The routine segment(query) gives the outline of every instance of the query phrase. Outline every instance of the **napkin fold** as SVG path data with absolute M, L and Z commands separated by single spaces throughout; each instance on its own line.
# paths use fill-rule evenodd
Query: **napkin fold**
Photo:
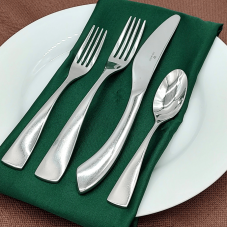
M 22 171 L 9 168 L 0 162 L 0 192 L 7 195 L 31 204 L 86 227 L 120 227 L 137 226 L 136 214 L 152 172 L 156 164 L 172 137 L 183 120 L 197 76 L 215 38 L 222 29 L 222 25 L 211 22 L 206 22 L 200 19 L 185 14 L 154 6 L 123 0 L 99 0 L 95 9 L 83 32 L 67 58 L 29 110 L 5 141 L 0 148 L 0 159 L 4 155 L 23 129 L 36 113 L 66 78 L 70 67 L 75 55 L 93 24 L 108 30 L 107 38 L 97 62 L 89 73 L 69 86 L 59 99 L 53 109 L 45 126 L 38 142 L 28 162 Z M 124 70 L 108 78 L 102 85 L 95 96 L 89 109 L 67 170 L 61 181 L 57 184 L 47 183 L 35 177 L 34 172 L 67 121 L 80 102 L 101 74 L 105 64 L 129 16 L 140 18 L 147 21 L 144 33 L 140 45 L 141 46 L 156 28 L 169 17 L 176 13 L 181 16 L 181 21 L 160 62 L 154 73 L 130 133 L 119 158 L 107 177 L 95 188 L 87 194 L 80 195 L 77 188 L 76 175 L 76 168 L 99 150 L 113 132 L 125 109 L 130 95 L 132 80 L 132 63 Z M 127 209 L 119 208 L 107 202 L 107 197 L 126 166 L 140 145 L 154 123 L 152 108 L 153 98 L 158 87 L 165 76 L 171 71 L 178 68 L 184 70 L 188 77 L 188 92 L 182 109 L 178 115 L 173 119 L 160 126 L 151 140 L 132 199 Z

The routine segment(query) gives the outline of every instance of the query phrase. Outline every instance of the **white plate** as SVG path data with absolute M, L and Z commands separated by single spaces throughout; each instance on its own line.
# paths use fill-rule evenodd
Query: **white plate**
M 146 191 L 138 211 L 137 216 L 145 215 L 161 211 L 181 203 L 196 195 L 205 189 L 218 179 L 227 169 L 227 155 L 225 142 L 227 133 L 227 106 L 226 104 L 227 92 L 226 86 L 227 82 L 227 46 L 217 37 L 214 43 L 200 73 L 190 101 L 189 107 L 185 116 L 184 121 L 175 135 L 156 167 L 152 175 Z M 4 140 L 23 116 L 62 63 L 77 40 L 85 25 L 94 9 L 95 4 L 67 9 L 50 15 L 39 20 L 24 28 L 12 37 L 0 47 L 0 142 L 1 144 Z

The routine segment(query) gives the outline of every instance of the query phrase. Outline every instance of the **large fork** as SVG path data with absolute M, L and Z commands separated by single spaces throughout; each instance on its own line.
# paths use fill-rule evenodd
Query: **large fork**
M 65 88 L 75 80 L 83 76 L 90 71 L 97 59 L 104 42 L 107 32 L 105 32 L 100 42 L 100 39 L 103 32 L 103 28 L 99 33 L 97 39 L 96 36 L 99 28 L 96 29 L 93 35 L 92 34 L 95 28 L 95 24 L 91 29 L 85 40 L 79 50 L 72 64 L 67 77 L 62 84 L 48 100 L 37 113 L 23 130 L 15 141 L 10 148 L 2 158 L 2 162 L 8 165 L 17 169 L 22 169 L 26 163 L 32 152 L 38 140 L 43 128 L 52 109 L 54 105 L 58 98 Z
M 82 124 L 89 106 L 96 92 L 105 79 L 110 75 L 126 67 L 129 63 L 133 57 L 139 44 L 140 40 L 142 36 L 145 25 L 145 20 L 143 23 L 139 32 L 137 33 L 140 23 L 140 19 L 134 27 L 136 19 L 135 17 L 130 26 L 131 18 L 130 17 L 123 30 L 105 66 L 103 73 L 84 98 L 79 105 L 65 126 L 40 164 L 35 173 L 35 175 L 44 180 L 51 182 L 56 183 L 60 180 L 64 173 L 66 169 L 70 159 Z

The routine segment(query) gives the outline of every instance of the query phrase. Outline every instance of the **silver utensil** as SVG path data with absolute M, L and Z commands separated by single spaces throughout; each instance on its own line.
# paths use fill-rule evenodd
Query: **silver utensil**
M 107 32 L 105 32 L 100 42 L 99 41 L 103 32 L 102 28 L 96 39 L 99 28 L 96 29 L 93 35 L 92 34 L 96 26 L 93 26 L 79 50 L 71 66 L 68 76 L 62 84 L 48 100 L 37 113 L 23 130 L 15 141 L 10 148 L 2 158 L 2 162 L 10 166 L 18 169 L 22 169 L 26 163 L 32 152 L 38 140 L 43 128 L 52 109 L 52 108 L 60 95 L 67 86 L 75 80 L 83 76 L 90 71 L 97 59 L 104 42 Z
M 82 124 L 90 104 L 96 92 L 105 79 L 112 74 L 126 67 L 129 63 L 134 55 L 139 43 L 142 36 L 145 25 L 145 21 L 144 21 L 140 30 L 137 35 L 137 33 L 140 23 L 140 19 L 134 27 L 136 19 L 135 17 L 130 25 L 131 17 L 130 17 L 123 30 L 105 66 L 103 73 L 84 98 L 79 105 L 64 127 L 59 135 L 46 155 L 40 164 L 35 173 L 36 176 L 47 181 L 56 183 L 60 180 L 64 173 L 66 169 L 70 159 Z M 135 40 L 134 46 L 132 45 Z M 128 30 L 129 24 L 130 28 Z
M 169 73 L 164 79 L 158 89 L 154 98 L 153 105 L 153 111 L 155 118 L 155 123 L 143 142 L 127 166 L 117 182 L 109 195 L 107 200 L 112 203 L 119 206 L 123 207 L 127 207 L 134 191 L 146 150 L 153 135 L 159 125 L 172 118 L 179 112 L 184 102 L 187 90 L 188 83 L 186 74 L 181 70 L 177 69 Z
M 77 172 L 77 180 L 80 193 L 83 193 L 91 189 L 101 181 L 108 172 L 114 163 L 122 148 L 133 123 L 144 94 L 156 67 L 164 51 L 176 29 L 180 20 L 180 16 L 174 15 L 165 21 L 154 31 L 143 45 L 137 54 L 133 63 L 132 78 L 132 91 L 125 111 L 115 130 L 107 141 L 98 152 L 85 162 L 78 167 Z

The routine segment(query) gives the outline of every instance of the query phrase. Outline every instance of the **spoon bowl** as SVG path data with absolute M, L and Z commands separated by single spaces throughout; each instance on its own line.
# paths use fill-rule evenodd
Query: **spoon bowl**
M 164 79 L 160 85 L 155 95 L 153 103 L 153 111 L 156 121 L 163 122 L 168 120 L 172 118 L 178 113 L 182 106 L 187 92 L 187 88 L 188 84 L 187 77 L 183 70 L 177 69 L 168 74 Z

